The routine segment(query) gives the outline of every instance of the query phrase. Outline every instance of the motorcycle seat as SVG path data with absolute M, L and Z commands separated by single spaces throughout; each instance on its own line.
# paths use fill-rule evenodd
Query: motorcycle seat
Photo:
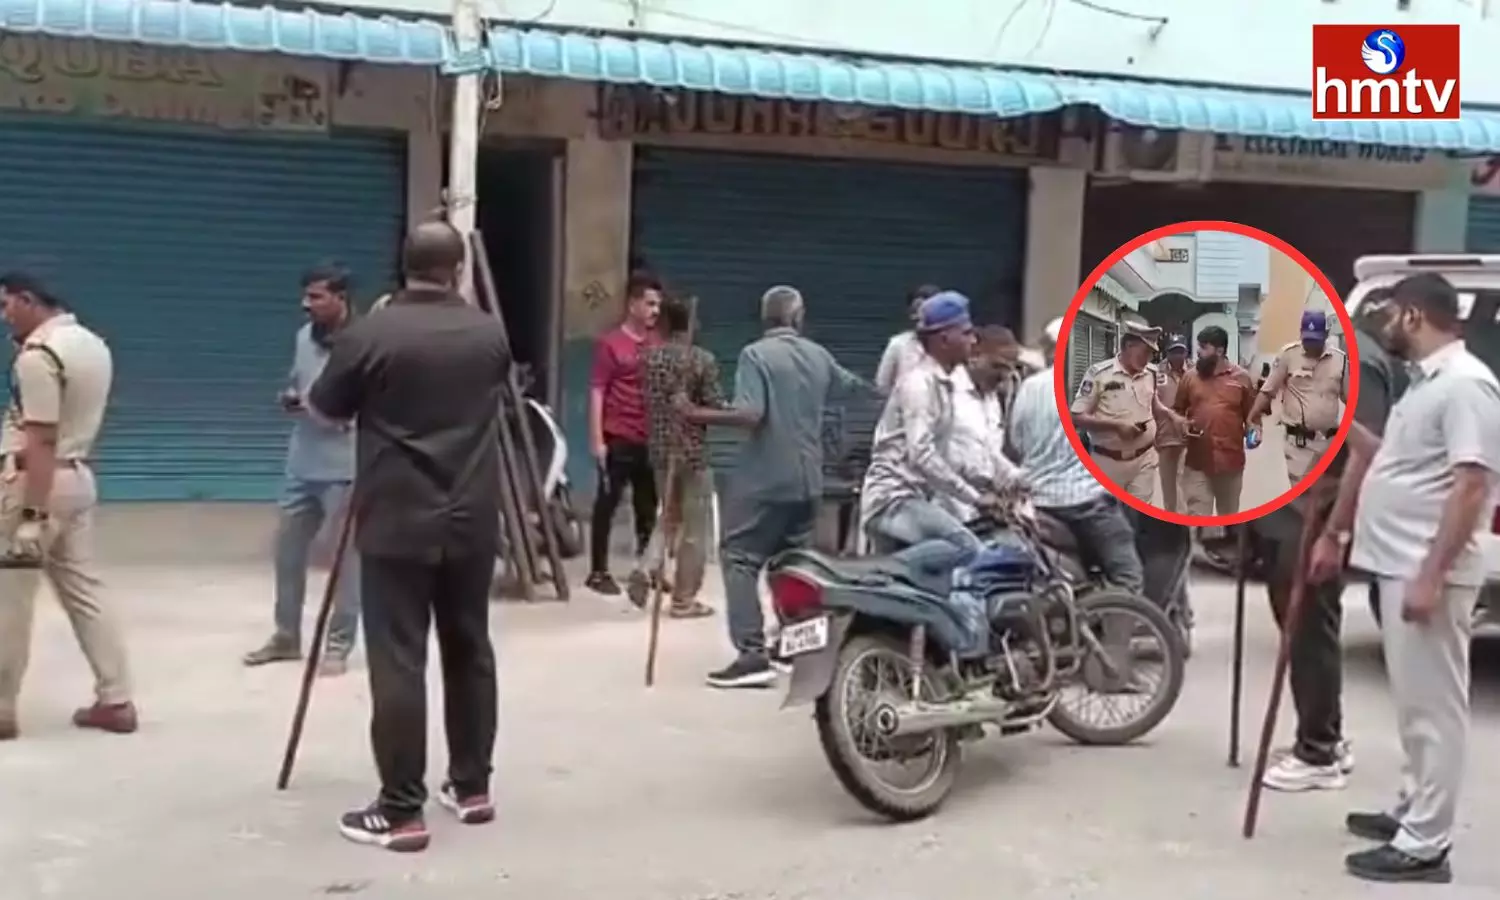
M 950 574 L 946 572 L 914 572 L 907 566 L 897 563 L 889 556 L 872 556 L 851 558 L 835 556 L 811 549 L 792 550 L 779 559 L 782 563 L 803 565 L 822 570 L 830 579 L 849 587 L 886 587 L 901 585 L 937 596 L 943 596 L 948 592 Z
M 1066 523 L 1042 510 L 1036 510 L 1036 519 L 1039 535 L 1045 544 L 1057 551 L 1065 553 L 1076 553 L 1079 549 L 1073 531 Z

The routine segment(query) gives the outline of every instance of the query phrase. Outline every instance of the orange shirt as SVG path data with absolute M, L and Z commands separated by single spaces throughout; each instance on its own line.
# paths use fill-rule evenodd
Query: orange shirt
M 1195 370 L 1188 372 L 1179 383 L 1173 405 L 1174 410 L 1187 417 L 1192 427 L 1203 430 L 1201 436 L 1188 438 L 1184 462 L 1187 467 L 1212 475 L 1243 471 L 1246 464 L 1245 439 L 1248 419 L 1256 394 L 1250 375 L 1237 365 L 1222 361 L 1218 370 L 1206 380 Z

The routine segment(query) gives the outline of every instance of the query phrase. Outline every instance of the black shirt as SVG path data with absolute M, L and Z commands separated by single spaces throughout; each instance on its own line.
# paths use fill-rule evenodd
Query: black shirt
M 354 501 L 357 546 L 362 554 L 437 562 L 447 557 L 496 552 L 501 505 L 497 418 L 511 363 L 502 325 L 491 315 L 465 302 L 459 295 L 439 290 L 413 289 L 398 292 L 387 305 L 339 333 L 322 374 L 310 390 L 309 405 L 320 414 L 336 420 L 355 419 L 357 431 Z

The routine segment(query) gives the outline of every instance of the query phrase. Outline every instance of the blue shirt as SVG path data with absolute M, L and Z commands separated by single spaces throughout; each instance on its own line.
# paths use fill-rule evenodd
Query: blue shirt
M 733 406 L 760 415 L 760 424 L 750 433 L 741 448 L 730 491 L 738 498 L 783 501 L 817 500 L 822 498 L 824 461 L 823 415 L 833 393 L 866 386 L 864 381 L 842 367 L 826 349 L 789 328 L 772 328 L 759 340 L 745 347 L 739 356 Z
M 1050 367 L 1026 378 L 1019 387 L 1013 400 L 1006 435 L 1007 441 L 1017 454 L 1023 482 L 1029 486 L 1035 505 L 1043 510 L 1074 506 L 1108 496 L 1108 492 L 1083 464 L 1067 436 L 1055 394 L 1054 369 Z
M 355 436 L 353 429 L 343 424 L 333 424 L 306 412 L 307 397 L 329 359 L 329 351 L 312 337 L 312 325 L 303 325 L 296 335 L 293 363 L 289 375 L 289 386 L 303 402 L 305 409 L 294 414 L 295 420 L 288 447 L 285 469 L 286 476 L 296 480 L 319 482 L 348 482 L 353 480 Z

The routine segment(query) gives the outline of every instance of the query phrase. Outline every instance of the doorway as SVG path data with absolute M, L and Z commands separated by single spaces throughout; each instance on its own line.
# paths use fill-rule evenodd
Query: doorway
M 476 223 L 483 235 L 502 312 L 509 333 L 516 363 L 527 367 L 531 380 L 530 393 L 557 409 L 560 378 L 558 373 L 561 331 L 561 242 L 563 158 L 560 146 L 488 144 L 481 148 L 478 161 Z

